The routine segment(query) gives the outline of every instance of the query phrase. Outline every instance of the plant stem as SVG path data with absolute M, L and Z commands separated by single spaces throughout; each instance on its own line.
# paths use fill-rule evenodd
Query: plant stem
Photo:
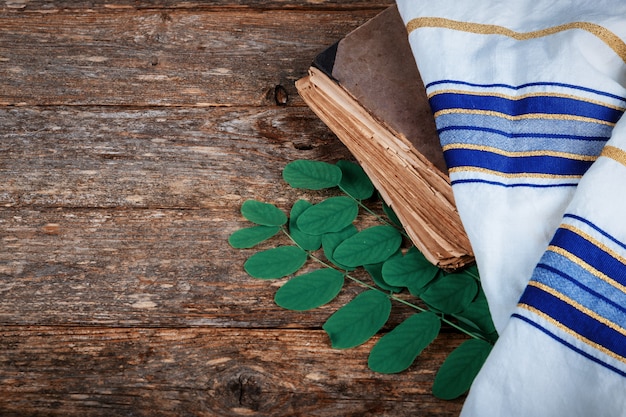
M 376 218 L 379 222 L 384 224 L 395 228 L 399 230 L 400 232 L 405 238 L 409 238 L 409 237 L 404 230 L 391 222 L 390 222 L 363 204 L 361 200 L 359 200 L 348 194 L 344 192 L 344 194 L 353 199 L 358 205 L 360 207 L 368 213 Z
M 343 273 L 345 277 L 349 279 L 363 287 L 383 293 L 389 297 L 390 299 L 406 305 L 418 311 L 423 312 L 431 311 L 396 296 L 388 293 L 373 285 L 367 283 L 359 279 L 352 276 L 345 271 L 341 270 L 318 257 L 309 251 L 304 249 L 296 242 L 285 228 L 281 226 L 281 231 L 297 246 L 308 254 L 309 257 L 323 266 L 337 270 Z M 474 333 L 468 330 L 445 318 L 444 314 L 438 315 L 438 316 L 441 321 L 461 332 L 473 338 L 489 342 L 489 340 L 480 334 Z
M 479 283 L 480 281 L 480 276 L 477 274 L 475 274 L 466 270 L 465 273 L 470 276 L 477 280 Z
M 438 316 L 441 321 L 445 323 L 459 331 L 473 338 L 478 339 L 489 342 L 489 340 L 480 334 L 472 332 L 468 330 L 445 318 L 446 317 L 442 314 Z M 422 312 L 431 311 L 420 307 L 414 304 L 402 299 L 392 295 L 391 294 L 390 298 Z

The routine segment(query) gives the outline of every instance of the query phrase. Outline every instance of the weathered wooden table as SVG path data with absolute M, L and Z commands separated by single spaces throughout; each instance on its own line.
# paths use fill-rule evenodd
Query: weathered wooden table
M 348 285 L 337 301 L 306 314 L 282 310 L 272 302 L 278 284 L 248 277 L 241 266 L 252 251 L 230 249 L 228 235 L 247 224 L 238 212 L 243 200 L 256 197 L 285 209 L 306 193 L 289 189 L 281 179 L 281 169 L 287 162 L 300 158 L 334 161 L 351 155 L 297 96 L 293 83 L 304 75 L 314 55 L 391 4 L 391 0 L 219 0 L 199 2 L 111 0 L 49 1 L 5 0 L 0 7 L 0 416 L 452 416 L 458 414 L 462 401 L 438 401 L 429 394 L 435 370 L 463 337 L 451 332 L 442 335 L 406 373 L 382 376 L 367 370 L 367 356 L 373 342 L 349 351 L 332 350 L 321 326 L 327 317 L 361 289 Z M 286 104 L 275 102 L 275 86 L 284 86 L 288 95 Z M 399 307 L 390 321 L 398 323 L 407 312 Z

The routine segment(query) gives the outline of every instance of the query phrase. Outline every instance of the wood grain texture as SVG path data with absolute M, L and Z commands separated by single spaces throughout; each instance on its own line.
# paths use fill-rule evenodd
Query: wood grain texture
M 301 0 L 297 1 L 289 0 L 222 0 L 200 1 L 154 0 L 147 1 L 135 0 L 76 0 L 72 1 L 62 0 L 7 0 L 0 4 L 0 9 L 5 13 L 9 12 L 44 13 L 54 13 L 66 10 L 85 10 L 89 11 L 105 9 L 109 11 L 121 9 L 127 10 L 164 9 L 181 9 L 199 11 L 205 11 L 220 8 L 271 10 L 279 9 L 284 10 L 288 9 L 299 10 L 303 9 L 312 10 L 333 10 L 350 11 L 367 9 L 378 10 L 383 9 L 394 2 L 387 0 Z
M 372 373 L 362 366 L 372 342 L 355 349 L 343 351 L 329 349 L 322 331 L 283 330 L 195 329 L 97 328 L 13 327 L 1 331 L 3 348 L 0 354 L 0 408 L 3 416 L 39 415 L 54 416 L 78 415 L 83 416 L 121 415 L 144 416 L 394 416 L 402 415 L 455 416 L 449 403 L 436 402 L 429 394 L 433 368 L 439 365 L 449 349 L 459 343 L 458 337 L 442 337 L 426 351 L 415 365 L 410 378 Z
M 278 84 L 284 85 L 293 99 L 298 98 L 293 85 L 320 50 L 376 14 L 377 10 L 357 10 L 346 13 L 331 11 L 312 12 L 305 9 L 282 11 L 215 9 L 204 12 L 182 9 L 172 10 L 106 9 L 100 13 L 78 9 L 41 14 L 15 14 L 0 25 L 0 57 L 3 70 L 0 79 L 0 105 L 107 105 L 208 107 L 213 106 L 261 105 L 268 90 Z
M 0 2 L 0 364 L 0 416 L 457 416 L 462 401 L 442 402 L 429 395 L 434 373 L 448 353 L 466 338 L 447 329 L 406 373 L 382 376 L 367 370 L 367 356 L 374 340 L 358 348 L 344 351 L 333 350 L 321 326 L 329 315 L 363 289 L 348 283 L 337 300 L 325 307 L 304 313 L 284 311 L 273 303 L 273 294 L 283 281 L 256 281 L 244 272 L 243 263 L 253 250 L 233 250 L 226 241 L 232 232 L 247 225 L 238 210 L 245 199 L 256 198 L 288 210 L 297 198 L 320 199 L 320 194 L 287 188 L 281 178 L 282 166 L 297 158 L 334 161 L 352 156 L 297 96 L 293 82 L 304 75 L 314 55 L 392 3 L 373 0 L 348 1 L 220 0 L 212 2 L 140 1 L 43 1 L 9 0 Z M 412 312 L 397 305 L 385 331 Z M 274 94 L 281 85 L 280 101 Z
M 7 179 L 0 191 L 0 206 L 75 207 L 211 208 L 240 205 L 246 198 L 275 199 L 284 197 L 285 183 L 280 181 L 282 167 L 291 160 L 300 158 L 327 159 L 349 158 L 350 154 L 312 113 L 308 108 L 272 106 L 213 108 L 169 108 L 52 107 L 0 108 L 0 175 Z
M 239 216 L 236 204 L 229 213 L 222 206 L 198 210 L 42 209 L 0 210 L 0 237 L 4 249 L 0 254 L 0 321 L 6 324 L 17 325 L 49 324 L 54 325 L 189 327 L 196 326 L 258 328 L 286 327 L 319 328 L 330 314 L 361 291 L 359 286 L 347 283 L 339 298 L 327 306 L 308 312 L 287 312 L 273 304 L 274 293 L 286 280 L 263 281 L 251 278 L 243 270 L 244 261 L 256 250 L 240 250 L 231 248 L 227 242 L 228 236 L 237 228 L 250 225 Z M 410 310 L 397 303 L 390 325 L 397 324 Z M 273 241 L 260 246 L 261 249 L 290 243 L 285 237 L 276 237 Z M 310 260 L 306 269 L 320 268 Z M 366 279 L 366 274 L 356 272 L 355 277 Z

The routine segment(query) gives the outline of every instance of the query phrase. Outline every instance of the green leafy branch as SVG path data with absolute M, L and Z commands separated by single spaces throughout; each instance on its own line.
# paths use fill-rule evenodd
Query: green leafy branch
M 228 239 L 233 248 L 251 248 L 282 232 L 294 243 L 256 252 L 243 264 L 247 274 L 259 279 L 275 279 L 292 276 L 275 294 L 275 303 L 286 309 L 300 311 L 315 309 L 332 301 L 341 291 L 346 279 L 356 282 L 366 289 L 330 316 L 323 326 L 334 348 L 347 349 L 363 344 L 380 331 L 389 319 L 393 300 L 417 311 L 379 339 L 370 352 L 367 365 L 376 372 L 395 373 L 406 370 L 426 347 L 437 337 L 444 323 L 471 337 L 449 355 L 437 373 L 433 386 L 433 394 L 439 398 L 452 399 L 465 393 L 482 365 L 497 337 L 475 266 L 450 274 L 431 264 L 414 246 L 402 247 L 407 237 L 392 210 L 383 203 L 383 211 L 389 220 L 368 208 L 362 201 L 371 199 L 375 192 L 373 184 L 359 165 L 348 161 L 338 161 L 335 165 L 319 161 L 297 160 L 285 166 L 282 176 L 291 187 L 312 190 L 339 188 L 343 194 L 325 198 L 316 204 L 301 199 L 294 203 L 288 216 L 275 205 L 255 200 L 247 200 L 241 207 L 242 216 L 255 225 L 235 231 Z M 359 230 L 355 224 L 361 211 L 374 215 L 380 224 Z M 321 268 L 294 276 L 310 259 L 314 260 Z M 353 273 L 358 267 L 364 269 L 372 279 L 373 285 L 355 277 Z M 426 307 L 396 295 L 407 292 Z

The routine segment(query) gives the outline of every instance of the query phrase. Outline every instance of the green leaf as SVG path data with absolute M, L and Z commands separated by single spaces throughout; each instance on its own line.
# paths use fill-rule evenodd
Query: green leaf
M 284 212 L 283 212 L 275 206 L 271 204 L 262 202 L 255 200 L 247 200 L 242 204 L 241 211 L 242 215 L 248 220 L 259 225 L 270 226 L 283 226 L 287 221 L 287 217 Z
M 490 312 L 486 298 L 482 289 L 479 289 L 479 293 L 475 300 L 471 302 L 467 308 L 454 316 L 456 318 L 460 321 L 471 326 L 487 335 L 494 333 L 496 330 L 491 317 Z
M 289 227 L 290 235 L 299 246 L 306 250 L 314 251 L 320 248 L 321 244 L 321 235 L 312 235 L 302 232 L 297 225 L 297 219 L 303 212 L 312 206 L 312 204 L 305 200 L 298 200 L 292 207 L 290 214 Z
M 253 277 L 263 279 L 268 279 L 279 278 L 294 273 L 304 265 L 308 257 L 307 253 L 301 249 L 295 246 L 282 246 L 259 252 L 253 255 L 245 262 L 244 267 L 247 273 Z
M 333 187 L 338 185 L 342 176 L 341 169 L 335 165 L 320 161 L 302 160 L 296 160 L 286 165 L 282 174 L 285 181 L 293 188 L 301 188 L 313 190 L 318 190 Z
M 388 260 L 383 264 L 382 272 L 384 281 L 395 286 L 409 287 L 412 294 L 417 293 L 434 279 L 439 272 L 438 268 L 427 260 L 422 253 L 418 251 L 415 247 L 411 247 L 403 257 L 395 257 Z
M 431 284 L 425 291 L 421 293 L 421 299 L 431 307 L 446 314 L 453 314 L 458 313 L 466 309 L 478 293 L 478 286 L 476 281 L 468 275 L 453 273 L 454 274 L 445 275 Z
M 342 230 L 338 232 L 324 234 L 322 237 L 322 245 L 324 254 L 328 260 L 338 267 L 346 271 L 350 271 L 356 268 L 350 267 L 337 262 L 333 256 L 335 250 L 343 241 L 352 236 L 356 234 L 358 230 L 352 223 L 349 226 Z
M 339 186 L 341 190 L 355 199 L 362 200 L 370 198 L 374 191 L 374 187 L 370 179 L 361 166 L 353 162 L 345 160 L 340 160 L 335 164 L 342 170 L 342 177 Z
M 385 261 L 398 250 L 402 242 L 402 237 L 396 229 L 390 226 L 373 226 L 359 232 L 355 235 L 347 239 L 336 248 L 333 254 L 334 259 L 340 263 L 345 265 L 354 267 L 369 264 L 373 264 Z
M 282 286 L 275 295 L 275 302 L 282 307 L 291 310 L 302 311 L 316 308 L 329 302 L 337 296 L 341 289 L 344 283 L 344 275 L 340 272 L 331 268 L 324 268 L 294 277 Z
M 462 395 L 468 391 L 473 381 L 480 370 L 491 350 L 492 345 L 487 342 L 477 339 L 471 339 L 464 342 L 452 352 L 451 352 L 442 365 L 436 375 L 433 386 L 433 395 L 441 399 L 448 400 L 454 399 Z
M 384 212 L 392 223 L 399 227 L 403 229 L 404 227 L 397 216 L 397 215 L 390 206 L 389 206 L 383 201 L 382 207 Z
M 332 315 L 322 327 L 330 337 L 332 348 L 345 349 L 354 347 L 360 345 L 368 340 L 381 329 L 388 319 L 391 309 L 391 300 L 384 294 L 375 290 L 369 290 L 360 294 L 355 298 Z
M 476 264 L 474 264 L 464 269 L 462 272 L 471 276 L 478 281 L 480 281 L 480 278 L 478 269 Z
M 385 281 L 382 274 L 382 268 L 385 263 L 380 263 L 364 265 L 364 269 L 368 272 L 375 284 L 382 289 L 390 292 L 397 293 L 402 291 L 403 287 L 392 286 Z M 397 256 L 402 256 L 401 252 L 397 251 L 392 257 Z
M 229 244 L 234 248 L 250 248 L 272 237 L 280 230 L 280 226 L 261 226 L 260 225 L 240 229 L 231 234 L 228 240 Z
M 371 350 L 368 361 L 368 365 L 373 371 L 383 373 L 397 373 L 405 370 L 413 363 L 415 359 L 437 336 L 441 327 L 441 321 L 436 315 L 430 312 L 425 312 L 412 315 L 391 331 L 382 337 Z
M 321 235 L 325 233 L 340 231 L 352 223 L 356 218 L 358 214 L 358 204 L 351 198 L 344 196 L 339 196 L 335 197 L 331 197 L 305 210 L 297 219 L 297 226 L 305 233 L 313 235 Z

